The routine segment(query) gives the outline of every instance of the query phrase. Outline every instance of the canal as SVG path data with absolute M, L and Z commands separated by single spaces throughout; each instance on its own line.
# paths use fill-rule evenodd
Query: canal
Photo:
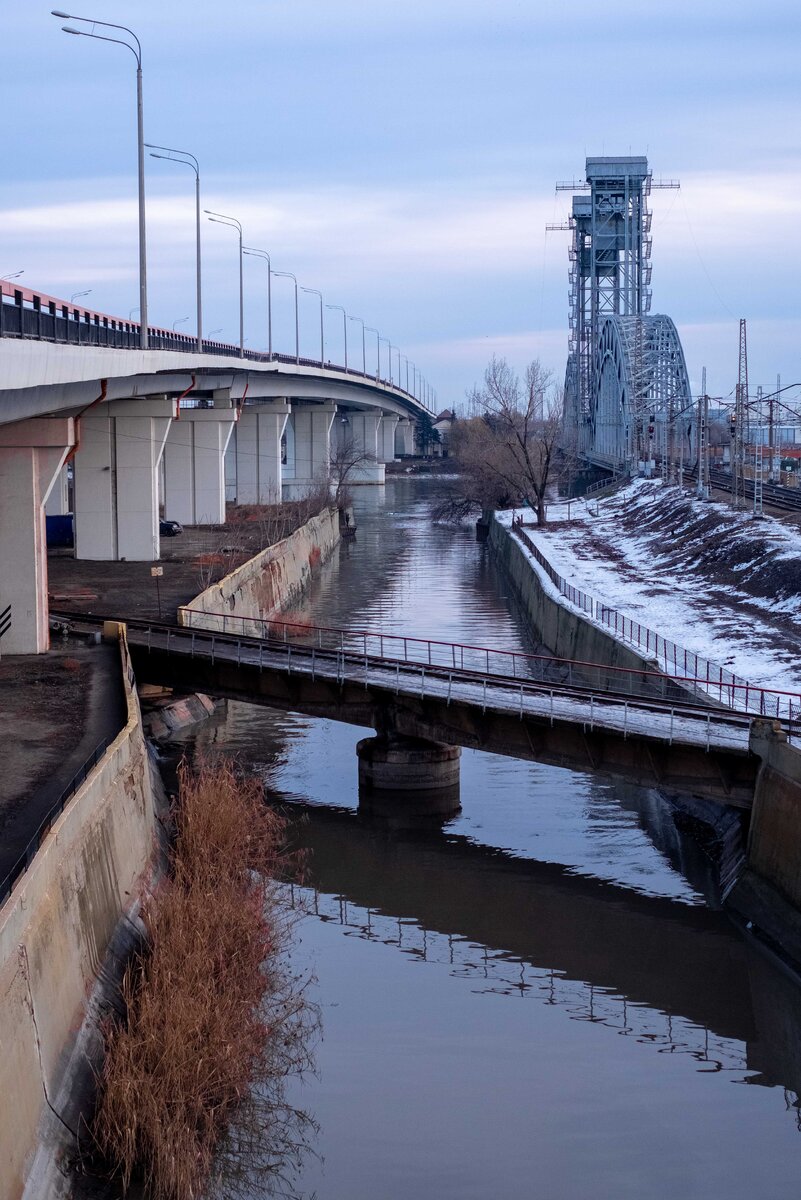
M 296 1180 L 298 1194 L 328 1200 L 503 1200 L 528 1196 L 551 1200 L 674 1200 L 684 1198 L 786 1200 L 800 1191 L 801 996 L 794 983 L 743 938 L 720 909 L 714 871 L 700 849 L 677 831 L 669 805 L 655 793 L 566 770 L 463 751 L 460 813 L 448 822 L 359 813 L 355 747 L 364 729 L 230 702 L 226 711 L 184 737 L 191 750 L 232 752 L 290 814 L 297 840 L 310 852 L 292 966 L 310 985 L 323 1017 L 314 1075 L 293 1086 L 292 1101 L 313 1115 L 320 1130 Z M 401 476 L 380 489 L 356 489 L 357 535 L 325 566 L 296 614 L 315 624 L 371 627 L 512 649 L 536 650 L 536 633 L 526 629 L 505 582 L 471 529 L 436 526 L 429 515 L 443 481 Z

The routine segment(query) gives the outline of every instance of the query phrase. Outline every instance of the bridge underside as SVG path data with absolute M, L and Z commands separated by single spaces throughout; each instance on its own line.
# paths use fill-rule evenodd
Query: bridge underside
M 702 797 L 744 809 L 752 805 L 759 760 L 745 750 L 741 752 L 683 744 L 546 715 L 518 715 L 471 703 L 428 695 L 416 697 L 380 683 L 345 680 L 310 674 L 261 669 L 258 664 L 177 654 L 136 644 L 136 634 L 129 633 L 132 660 L 139 680 L 299 713 L 376 729 L 393 728 L 397 733 L 571 769 L 600 773 L 664 791 Z

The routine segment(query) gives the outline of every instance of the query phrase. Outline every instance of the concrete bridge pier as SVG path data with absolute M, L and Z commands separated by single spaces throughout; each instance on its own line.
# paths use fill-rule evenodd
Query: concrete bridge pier
M 77 451 L 74 462 L 75 478 L 75 558 L 105 561 L 151 561 L 159 559 L 159 467 L 172 420 L 176 412 L 176 401 L 165 395 L 112 402 L 80 419 Z
M 347 439 L 351 439 L 356 449 L 365 455 L 364 461 L 357 463 L 348 476 L 348 484 L 383 484 L 385 480 L 385 468 L 381 453 L 381 443 L 380 432 L 382 424 L 382 414 L 376 410 L 366 411 L 350 410 L 343 422 L 337 422 L 337 435 L 340 447 Z
M 396 431 L 400 418 L 395 414 L 384 413 L 381 420 L 381 425 L 379 433 L 379 460 L 384 463 L 391 463 L 395 460 Z
M 71 511 L 69 502 L 67 464 L 60 469 L 45 505 L 46 516 L 60 516 L 65 515 Z
M 236 411 L 228 407 L 182 409 L 179 418 L 170 425 L 164 450 L 164 507 L 165 517 L 189 526 L 199 524 L 219 525 L 225 523 L 225 492 L 224 459 L 236 419 Z
M 290 405 L 285 399 L 246 405 L 242 410 L 229 449 L 229 458 L 233 458 L 235 483 L 234 490 L 237 504 L 276 504 L 282 500 L 282 441 L 290 414 Z
M 21 654 L 43 653 L 49 646 L 45 504 L 61 472 L 75 439 L 74 423 L 71 418 L 39 418 L 2 426 L 0 430 L 0 615 L 10 606 L 10 625 L 0 644 L 3 652 Z
M 331 432 L 337 409 L 334 403 L 308 404 L 292 401 L 291 416 L 286 425 L 286 437 L 287 455 L 282 491 L 284 499 L 291 500 L 302 498 L 330 477 L 330 444 Z
M 395 453 L 399 456 L 411 456 L 415 454 L 414 435 L 414 423 L 410 420 L 405 418 L 401 418 L 398 423 L 395 433 Z
M 359 764 L 359 809 L 369 814 L 397 818 L 437 817 L 443 819 L 460 811 L 460 748 L 392 733 L 381 733 L 374 737 L 363 739 L 356 745 Z

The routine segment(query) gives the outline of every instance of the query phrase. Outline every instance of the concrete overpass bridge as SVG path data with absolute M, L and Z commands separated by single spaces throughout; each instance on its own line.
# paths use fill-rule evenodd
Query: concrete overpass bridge
M 140 349 L 138 325 L 70 306 L 65 301 L 3 284 L 0 320 L 0 614 L 10 608 L 11 625 L 1 647 L 8 652 L 37 652 L 47 648 L 45 515 L 73 513 L 76 557 L 97 560 L 157 561 L 160 555 L 159 514 L 187 525 L 224 523 L 226 496 L 249 505 L 298 498 L 328 478 L 332 453 L 347 442 L 362 457 L 350 478 L 353 482 L 382 483 L 386 463 L 414 451 L 414 425 L 430 409 L 400 382 L 339 365 L 207 341 L 199 353 L 196 339 L 165 330 L 150 329 L 150 349 Z
M 716 707 L 684 690 L 692 684 L 654 672 L 642 672 L 394 635 L 326 629 L 281 622 L 218 616 L 182 608 L 180 625 L 127 620 L 130 651 L 139 682 L 155 683 L 363 726 L 395 737 L 477 749 L 613 777 L 746 809 L 753 804 L 760 762 L 751 733 L 755 715 Z M 74 626 L 101 626 L 103 618 L 62 614 Z M 259 626 L 267 636 L 252 636 Z

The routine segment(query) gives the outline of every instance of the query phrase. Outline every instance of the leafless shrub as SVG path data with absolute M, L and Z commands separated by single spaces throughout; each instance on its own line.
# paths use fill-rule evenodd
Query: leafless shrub
M 106 1052 L 93 1131 L 97 1147 L 127 1189 L 133 1177 L 142 1178 L 146 1195 L 154 1200 L 196 1200 L 213 1181 L 215 1196 L 243 1195 L 257 1174 L 267 1171 L 279 1179 L 296 1164 L 307 1143 L 312 1122 L 285 1102 L 282 1085 L 287 1076 L 310 1066 L 310 1031 L 317 1019 L 303 989 L 289 973 L 283 953 L 289 928 L 288 909 L 280 899 L 280 879 L 287 869 L 282 818 L 265 806 L 259 781 L 238 779 L 230 763 L 223 759 L 193 769 L 181 766 L 170 879 L 146 905 L 144 915 L 148 945 L 126 970 L 121 990 L 127 1019 L 109 1022 L 105 1029 Z

